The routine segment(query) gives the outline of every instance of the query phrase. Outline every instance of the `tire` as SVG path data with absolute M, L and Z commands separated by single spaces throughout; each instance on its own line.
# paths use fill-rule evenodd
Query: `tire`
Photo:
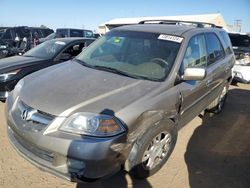
M 229 88 L 228 84 L 226 84 L 223 89 L 219 96 L 208 106 L 206 110 L 209 112 L 216 114 L 218 114 L 223 111 L 227 96 L 228 90 L 228 86 Z
M 152 175 L 158 171 L 165 163 L 171 154 L 173 150 L 176 143 L 177 137 L 177 131 L 174 125 L 159 124 L 150 127 L 135 143 L 126 162 L 127 169 L 132 176 L 138 179 L 143 179 L 148 177 Z M 153 165 L 151 164 L 153 160 Z M 158 144 L 157 142 L 158 139 Z

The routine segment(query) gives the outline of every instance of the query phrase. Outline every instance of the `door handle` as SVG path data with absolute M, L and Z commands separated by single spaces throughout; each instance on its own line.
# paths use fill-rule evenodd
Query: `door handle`
M 225 73 L 226 72 L 227 73 L 230 69 L 230 67 L 226 67 Z
M 211 85 L 211 84 L 213 80 L 211 79 L 210 79 L 206 81 L 206 85 L 208 86 Z

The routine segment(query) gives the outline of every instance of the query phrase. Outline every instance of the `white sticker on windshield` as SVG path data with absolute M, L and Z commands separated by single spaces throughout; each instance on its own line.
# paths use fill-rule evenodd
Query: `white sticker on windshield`
M 57 41 L 54 43 L 61 45 L 66 45 L 66 43 L 62 41 Z
M 158 39 L 163 40 L 171 41 L 179 43 L 181 43 L 183 39 L 184 38 L 176 36 L 170 35 L 162 34 L 160 35 L 159 35 Z

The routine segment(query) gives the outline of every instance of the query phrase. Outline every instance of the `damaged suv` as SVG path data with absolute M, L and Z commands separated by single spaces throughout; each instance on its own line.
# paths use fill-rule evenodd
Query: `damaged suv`
M 139 24 L 119 27 L 111 31 L 96 41 L 69 63 L 63 63 L 42 70 L 32 74 L 19 81 L 14 90 L 10 94 L 7 100 L 6 115 L 9 139 L 15 149 L 25 158 L 38 167 L 72 181 L 86 181 L 99 179 L 118 171 L 122 168 L 138 178 L 145 178 L 157 172 L 166 162 L 174 148 L 177 138 L 178 129 L 198 115 L 206 109 L 217 113 L 221 111 L 226 98 L 227 91 L 232 78 L 231 71 L 235 61 L 230 41 L 227 34 L 224 30 L 211 25 L 207 27 L 200 23 L 193 23 L 162 21 L 144 21 Z

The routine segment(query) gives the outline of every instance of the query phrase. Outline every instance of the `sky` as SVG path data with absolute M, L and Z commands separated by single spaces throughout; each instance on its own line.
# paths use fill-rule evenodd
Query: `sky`
M 233 24 L 235 20 L 242 20 L 242 32 L 250 32 L 250 0 L 170 0 L 119 0 L 50 0 L 0 0 L 0 26 L 18 26 L 22 25 L 31 26 L 37 26 L 44 25 L 53 29 L 64 27 L 82 28 L 94 30 L 97 30 L 98 26 L 103 23 L 115 18 L 153 16 L 164 16 L 187 15 L 221 13 L 227 24 Z

